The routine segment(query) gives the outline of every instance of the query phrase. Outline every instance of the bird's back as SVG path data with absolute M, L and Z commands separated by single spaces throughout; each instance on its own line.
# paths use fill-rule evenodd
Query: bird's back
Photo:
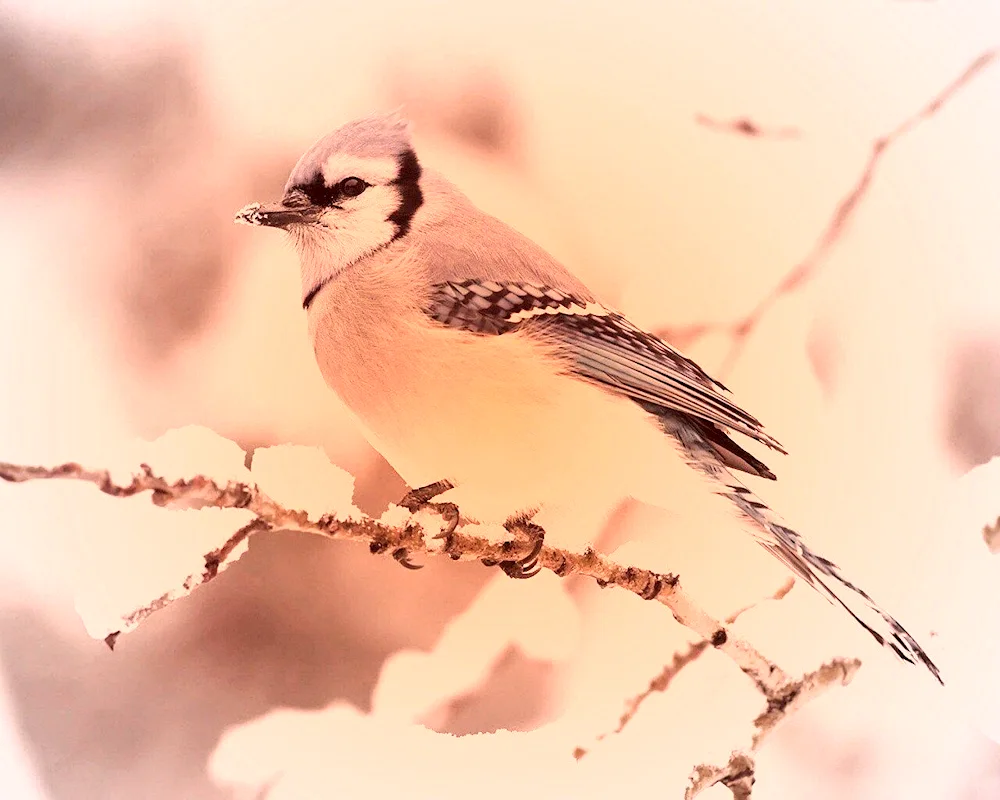
M 594 300 L 592 292 L 575 276 L 542 247 L 499 219 L 481 210 L 466 196 L 446 179 L 427 169 L 422 181 L 425 203 L 414 218 L 412 236 L 407 244 L 427 270 L 432 284 L 450 280 L 478 279 L 504 282 L 513 276 L 557 289 L 586 301 Z

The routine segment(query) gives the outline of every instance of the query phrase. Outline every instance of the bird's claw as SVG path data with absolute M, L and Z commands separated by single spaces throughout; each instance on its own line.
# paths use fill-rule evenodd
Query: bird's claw
M 455 504 L 448 502 L 443 502 L 439 503 L 429 503 L 425 506 L 438 512 L 448 524 L 446 528 L 431 538 L 435 539 L 448 539 L 457 528 L 460 520 L 460 513 L 458 508 Z
M 406 548 L 399 548 L 393 551 L 392 556 L 400 565 L 407 569 L 414 570 L 422 569 L 424 565 L 416 564 L 410 561 L 408 552 Z
M 515 579 L 525 579 L 533 577 L 539 573 L 541 569 L 536 560 L 532 559 L 530 562 L 514 561 L 501 561 L 498 565 L 508 577 Z
M 423 568 L 423 565 L 419 565 L 410 561 L 408 550 L 403 547 L 394 549 L 391 556 L 402 566 L 408 569 L 415 570 Z M 379 555 L 385 552 L 389 546 L 386 542 L 372 541 L 369 545 L 369 550 L 372 555 Z
M 532 537 L 533 542 L 531 551 L 521 559 L 500 561 L 498 565 L 508 577 L 516 579 L 524 579 L 533 577 L 541 571 L 541 566 L 537 560 L 544 544 L 544 530 L 523 517 L 509 520 L 505 525 L 508 530 L 519 529 Z

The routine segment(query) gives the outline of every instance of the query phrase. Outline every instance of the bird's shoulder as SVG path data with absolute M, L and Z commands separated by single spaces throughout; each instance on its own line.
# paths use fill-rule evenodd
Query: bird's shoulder
M 431 285 L 452 281 L 479 280 L 496 282 L 517 281 L 546 286 L 588 301 L 593 300 L 593 293 L 576 275 L 543 247 L 511 225 L 479 208 L 461 190 L 441 176 L 428 170 L 424 205 L 418 213 L 408 239 L 407 248 L 416 253 Z

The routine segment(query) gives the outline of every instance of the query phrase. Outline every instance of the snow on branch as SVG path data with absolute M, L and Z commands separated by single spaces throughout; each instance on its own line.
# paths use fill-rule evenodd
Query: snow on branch
M 0 462 L 0 478 L 12 483 L 40 480 L 75 480 L 93 483 L 101 492 L 114 497 L 129 497 L 149 491 L 152 504 L 162 507 L 237 509 L 251 512 L 254 518 L 231 533 L 219 546 L 205 552 L 202 572 L 184 577 L 181 594 L 160 596 L 122 615 L 125 631 L 174 599 L 217 576 L 254 532 L 278 529 L 311 533 L 334 539 L 352 540 L 366 543 L 373 554 L 390 553 L 400 559 L 415 553 L 446 555 L 456 560 L 479 560 L 492 565 L 509 565 L 528 559 L 564 578 L 575 573 L 593 578 L 603 586 L 616 586 L 648 600 L 657 600 L 669 608 L 675 618 L 731 658 L 770 700 L 783 698 L 792 681 L 778 666 L 729 631 L 727 625 L 712 618 L 683 590 L 677 575 L 618 564 L 589 548 L 580 553 L 537 543 L 540 529 L 526 520 L 508 523 L 507 529 L 513 537 L 497 540 L 481 525 L 462 525 L 447 506 L 436 507 L 425 494 L 408 510 L 395 505 L 378 521 L 355 511 L 355 515 L 342 518 L 326 513 L 316 515 L 278 503 L 253 482 L 229 481 L 221 484 L 203 474 L 171 481 L 157 474 L 144 463 L 128 482 L 115 482 L 108 470 L 90 469 L 71 462 L 48 468 Z M 442 483 L 436 487 L 442 491 L 449 485 Z
M 352 506 L 353 480 L 316 449 L 288 446 L 256 450 L 248 471 L 235 444 L 205 429 L 191 428 L 167 434 L 173 450 L 225 452 L 227 467 L 204 474 L 193 469 L 180 478 L 176 456 L 158 471 L 144 461 L 126 478 L 116 470 L 87 468 L 71 461 L 50 467 L 0 462 L 0 478 L 7 482 L 72 481 L 91 485 L 115 500 L 110 506 L 139 501 L 148 515 L 126 526 L 128 536 L 104 549 L 118 556 L 118 562 L 107 566 L 99 554 L 93 558 L 105 574 L 87 576 L 102 591 L 101 600 L 78 604 L 88 631 L 113 646 L 118 636 L 160 609 L 214 578 L 245 551 L 248 537 L 261 531 L 288 530 L 365 543 L 373 554 L 390 554 L 407 567 L 413 555 L 441 556 L 499 566 L 512 577 L 523 577 L 543 568 L 562 578 L 576 573 L 667 606 L 676 620 L 703 638 L 685 654 L 679 654 L 645 694 L 664 690 L 677 672 L 711 646 L 725 654 L 752 680 L 767 702 L 764 712 L 757 718 L 750 746 L 721 767 L 699 766 L 691 780 L 688 798 L 717 782 L 728 786 L 736 797 L 748 797 L 753 778 L 752 751 L 783 717 L 829 685 L 849 682 L 860 662 L 837 660 L 796 681 L 730 629 L 738 614 L 720 622 L 700 608 L 684 590 L 678 576 L 617 563 L 587 547 L 581 553 L 544 544 L 544 531 L 527 520 L 511 520 L 502 529 L 468 523 L 450 503 L 432 503 L 434 497 L 452 487 L 446 481 L 412 493 L 375 520 Z M 638 697 L 620 721 L 619 732 L 636 713 L 645 696 Z M 134 528 L 160 526 L 162 535 L 155 543 Z M 198 536 L 184 539 L 184 528 L 202 520 Z M 178 557 L 168 552 L 182 539 L 184 552 Z M 122 581 L 128 588 L 115 597 L 115 581 Z M 87 549 L 100 549 L 100 543 L 88 538 Z M 106 515 L 112 510 L 105 504 L 94 516 Z M 171 448 L 160 447 L 160 460 Z

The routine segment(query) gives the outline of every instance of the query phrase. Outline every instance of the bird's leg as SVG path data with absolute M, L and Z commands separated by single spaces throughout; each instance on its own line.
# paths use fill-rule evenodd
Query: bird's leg
M 423 509 L 428 509 L 438 512 L 448 524 L 445 529 L 432 538 L 446 538 L 444 552 L 448 552 L 449 538 L 457 527 L 460 519 L 459 510 L 455 504 L 447 502 L 436 503 L 430 502 L 433 498 L 453 488 L 453 484 L 447 480 L 442 480 L 409 491 L 397 504 L 413 513 Z M 399 548 L 392 553 L 394 559 L 407 569 L 420 569 L 423 565 L 417 565 L 410 561 L 406 548 Z
M 512 534 L 521 533 L 528 537 L 532 542 L 532 549 L 527 555 L 517 560 L 505 560 L 499 562 L 499 567 L 511 578 L 522 579 L 532 577 L 542 570 L 537 560 L 544 543 L 544 529 L 531 521 L 535 511 L 514 515 L 504 523 L 505 529 Z

